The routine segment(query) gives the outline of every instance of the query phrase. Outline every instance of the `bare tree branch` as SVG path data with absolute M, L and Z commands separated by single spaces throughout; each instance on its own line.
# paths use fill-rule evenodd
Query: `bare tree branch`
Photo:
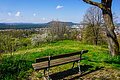
M 95 2 L 91 0 L 82 0 L 87 3 L 98 7 L 102 9 L 105 9 L 105 6 L 101 3 Z

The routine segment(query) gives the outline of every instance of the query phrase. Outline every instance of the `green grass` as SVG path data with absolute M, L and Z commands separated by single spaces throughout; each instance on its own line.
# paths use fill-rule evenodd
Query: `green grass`
M 35 59 L 41 57 L 51 55 L 55 55 L 67 53 L 76 51 L 85 50 L 89 50 L 89 52 L 83 55 L 86 59 L 80 63 L 82 63 L 82 65 L 91 65 L 95 69 L 99 67 L 113 68 L 120 69 L 120 56 L 115 57 L 111 57 L 108 52 L 108 49 L 100 46 L 95 46 L 91 45 L 83 44 L 82 43 L 78 41 L 64 40 L 65 41 L 60 41 L 52 43 L 47 43 L 42 45 L 42 47 L 40 47 L 32 49 L 15 52 L 13 56 L 7 55 L 3 55 L 2 62 L 0 64 L 0 80 L 23 80 L 30 76 L 33 71 L 32 64 L 33 63 L 35 62 Z M 68 64 L 67 68 L 71 66 L 71 64 Z

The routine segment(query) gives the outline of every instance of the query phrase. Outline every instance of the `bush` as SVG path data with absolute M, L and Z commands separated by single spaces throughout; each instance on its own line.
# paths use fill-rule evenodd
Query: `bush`
M 31 40 L 32 45 L 38 45 L 42 43 L 46 42 L 46 37 L 49 35 L 45 33 L 46 34 L 39 35 L 41 34 L 37 34 L 32 37 Z
M 28 71 L 32 68 L 31 63 L 32 65 L 32 61 L 23 60 L 19 59 L 15 58 L 17 59 L 10 57 L 3 59 L 1 64 L 0 65 L 0 72 L 1 76 L 0 74 L 0 80 L 7 78 L 6 79 L 6 80 L 10 79 L 8 80 L 12 79 L 13 80 L 17 80 L 20 79 L 18 80 L 25 79 L 26 79 L 32 71 Z

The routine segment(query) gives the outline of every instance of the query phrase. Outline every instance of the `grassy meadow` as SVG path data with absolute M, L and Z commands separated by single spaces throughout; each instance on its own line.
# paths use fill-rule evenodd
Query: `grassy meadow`
M 18 51 L 13 53 L 13 55 L 6 54 L 2 55 L 2 59 L 0 65 L 0 80 L 24 80 L 28 79 L 29 75 L 30 77 L 33 71 L 34 71 L 32 67 L 32 63 L 34 63 L 36 58 L 39 58 L 44 56 L 53 55 L 63 54 L 67 53 L 72 52 L 83 50 L 89 50 L 89 52 L 83 55 L 85 58 L 86 59 L 81 62 L 81 65 L 87 65 L 94 66 L 89 70 L 97 70 L 95 69 L 103 67 L 106 68 L 110 68 L 119 70 L 120 68 L 120 56 L 115 57 L 111 57 L 106 46 L 96 46 L 92 45 L 84 44 L 79 41 L 67 40 L 62 40 L 64 41 L 59 41 L 51 43 L 46 43 L 38 47 L 30 49 L 24 50 L 20 50 Z M 72 66 L 71 63 L 70 63 L 61 68 L 62 71 L 64 69 L 68 69 Z

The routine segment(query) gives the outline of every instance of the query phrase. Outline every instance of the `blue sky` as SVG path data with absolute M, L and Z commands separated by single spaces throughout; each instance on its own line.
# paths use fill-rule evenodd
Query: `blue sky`
M 85 3 L 81 0 L 0 0 L 0 23 L 3 22 L 8 22 L 10 23 L 15 22 L 34 23 L 41 23 L 48 22 L 52 20 L 56 20 L 65 21 L 75 22 L 79 23 L 81 20 L 82 22 L 83 16 L 88 8 L 91 6 Z M 113 12 L 115 12 L 117 16 L 120 17 L 120 4 L 120 0 L 113 0 L 113 4 L 112 9 L 113 7 Z M 120 22 L 120 18 L 119 18 L 118 18 L 118 22 Z M 97 1 L 101 1 L 99 0 L 94 0 Z

